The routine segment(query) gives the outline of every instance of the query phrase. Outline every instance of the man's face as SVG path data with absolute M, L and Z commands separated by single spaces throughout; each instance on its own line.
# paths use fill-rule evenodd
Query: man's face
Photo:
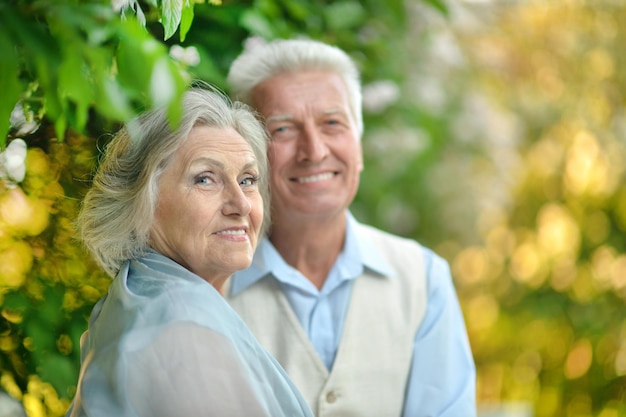
M 309 218 L 327 218 L 343 214 L 351 203 L 358 189 L 360 172 L 363 168 L 361 144 L 355 120 L 350 110 L 348 91 L 340 76 L 331 72 L 319 71 L 284 73 L 269 79 L 257 86 L 252 93 L 252 101 L 255 108 L 264 116 L 271 139 L 268 154 L 271 170 L 272 214 L 274 223 Z

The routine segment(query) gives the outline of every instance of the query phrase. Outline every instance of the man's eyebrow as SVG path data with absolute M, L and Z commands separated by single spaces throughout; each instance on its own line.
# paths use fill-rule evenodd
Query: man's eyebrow
M 279 115 L 273 116 L 266 118 L 266 123 L 274 122 L 289 121 L 293 120 L 293 115 L 287 114 L 283 115 Z
M 321 113 L 324 115 L 329 115 L 340 114 L 345 115 L 347 114 L 345 110 L 340 108 L 333 108 L 325 110 Z

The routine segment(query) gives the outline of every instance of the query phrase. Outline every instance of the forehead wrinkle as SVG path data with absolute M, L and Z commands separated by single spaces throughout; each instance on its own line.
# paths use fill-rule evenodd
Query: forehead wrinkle
M 190 162 L 189 166 L 193 167 L 199 165 L 208 165 L 215 166 L 223 171 L 225 168 L 225 164 L 218 160 L 208 157 L 201 157 L 197 158 Z M 255 157 L 252 157 L 248 162 L 243 165 L 241 169 L 244 170 L 255 167 L 258 165 Z
M 220 161 L 212 158 L 206 157 L 201 157 L 195 159 L 191 161 L 190 165 L 207 164 L 216 165 L 221 168 L 223 168 L 224 164 Z
M 339 113 L 344 115 L 347 114 L 342 108 L 332 108 L 330 109 L 325 110 L 321 113 L 324 115 L 330 115 Z
M 294 116 L 290 114 L 285 114 L 283 115 L 279 115 L 271 116 L 266 118 L 266 123 L 286 121 L 294 121 Z M 324 116 L 338 114 L 346 115 L 348 114 L 344 109 L 340 108 L 332 108 L 326 109 L 321 111 L 320 114 Z
M 253 159 L 248 162 L 242 167 L 242 170 L 246 170 L 252 168 L 256 168 L 258 164 L 256 159 Z

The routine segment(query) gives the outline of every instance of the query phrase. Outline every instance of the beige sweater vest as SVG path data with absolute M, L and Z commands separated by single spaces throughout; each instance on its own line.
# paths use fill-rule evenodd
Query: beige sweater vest
M 364 225 L 359 225 L 358 237 L 370 239 L 379 250 L 381 255 L 398 274 L 393 277 L 385 277 L 366 272 L 355 281 L 341 341 L 332 370 L 328 371 L 304 332 L 275 279 L 267 276 L 228 300 L 241 316 L 261 343 L 281 364 L 301 391 L 316 416 L 367 417 L 400 416 L 413 352 L 413 340 L 425 313 L 427 289 L 422 251 L 417 242 L 396 237 Z

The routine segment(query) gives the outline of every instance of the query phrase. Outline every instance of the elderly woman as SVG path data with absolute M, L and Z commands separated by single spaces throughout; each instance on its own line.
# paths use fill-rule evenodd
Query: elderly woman
M 184 94 L 182 123 L 174 130 L 170 129 L 166 109 L 153 110 L 143 114 L 120 131 L 109 144 L 79 214 L 78 224 L 82 239 L 101 265 L 114 279 L 107 295 L 96 304 L 81 344 L 82 366 L 76 395 L 67 416 L 135 417 L 234 416 L 311 416 L 308 406 L 278 363 L 261 347 L 245 325 L 220 295 L 221 287 L 233 272 L 249 267 L 261 233 L 268 193 L 265 130 L 252 114 L 242 103 L 230 103 L 224 95 L 209 89 L 194 87 Z

